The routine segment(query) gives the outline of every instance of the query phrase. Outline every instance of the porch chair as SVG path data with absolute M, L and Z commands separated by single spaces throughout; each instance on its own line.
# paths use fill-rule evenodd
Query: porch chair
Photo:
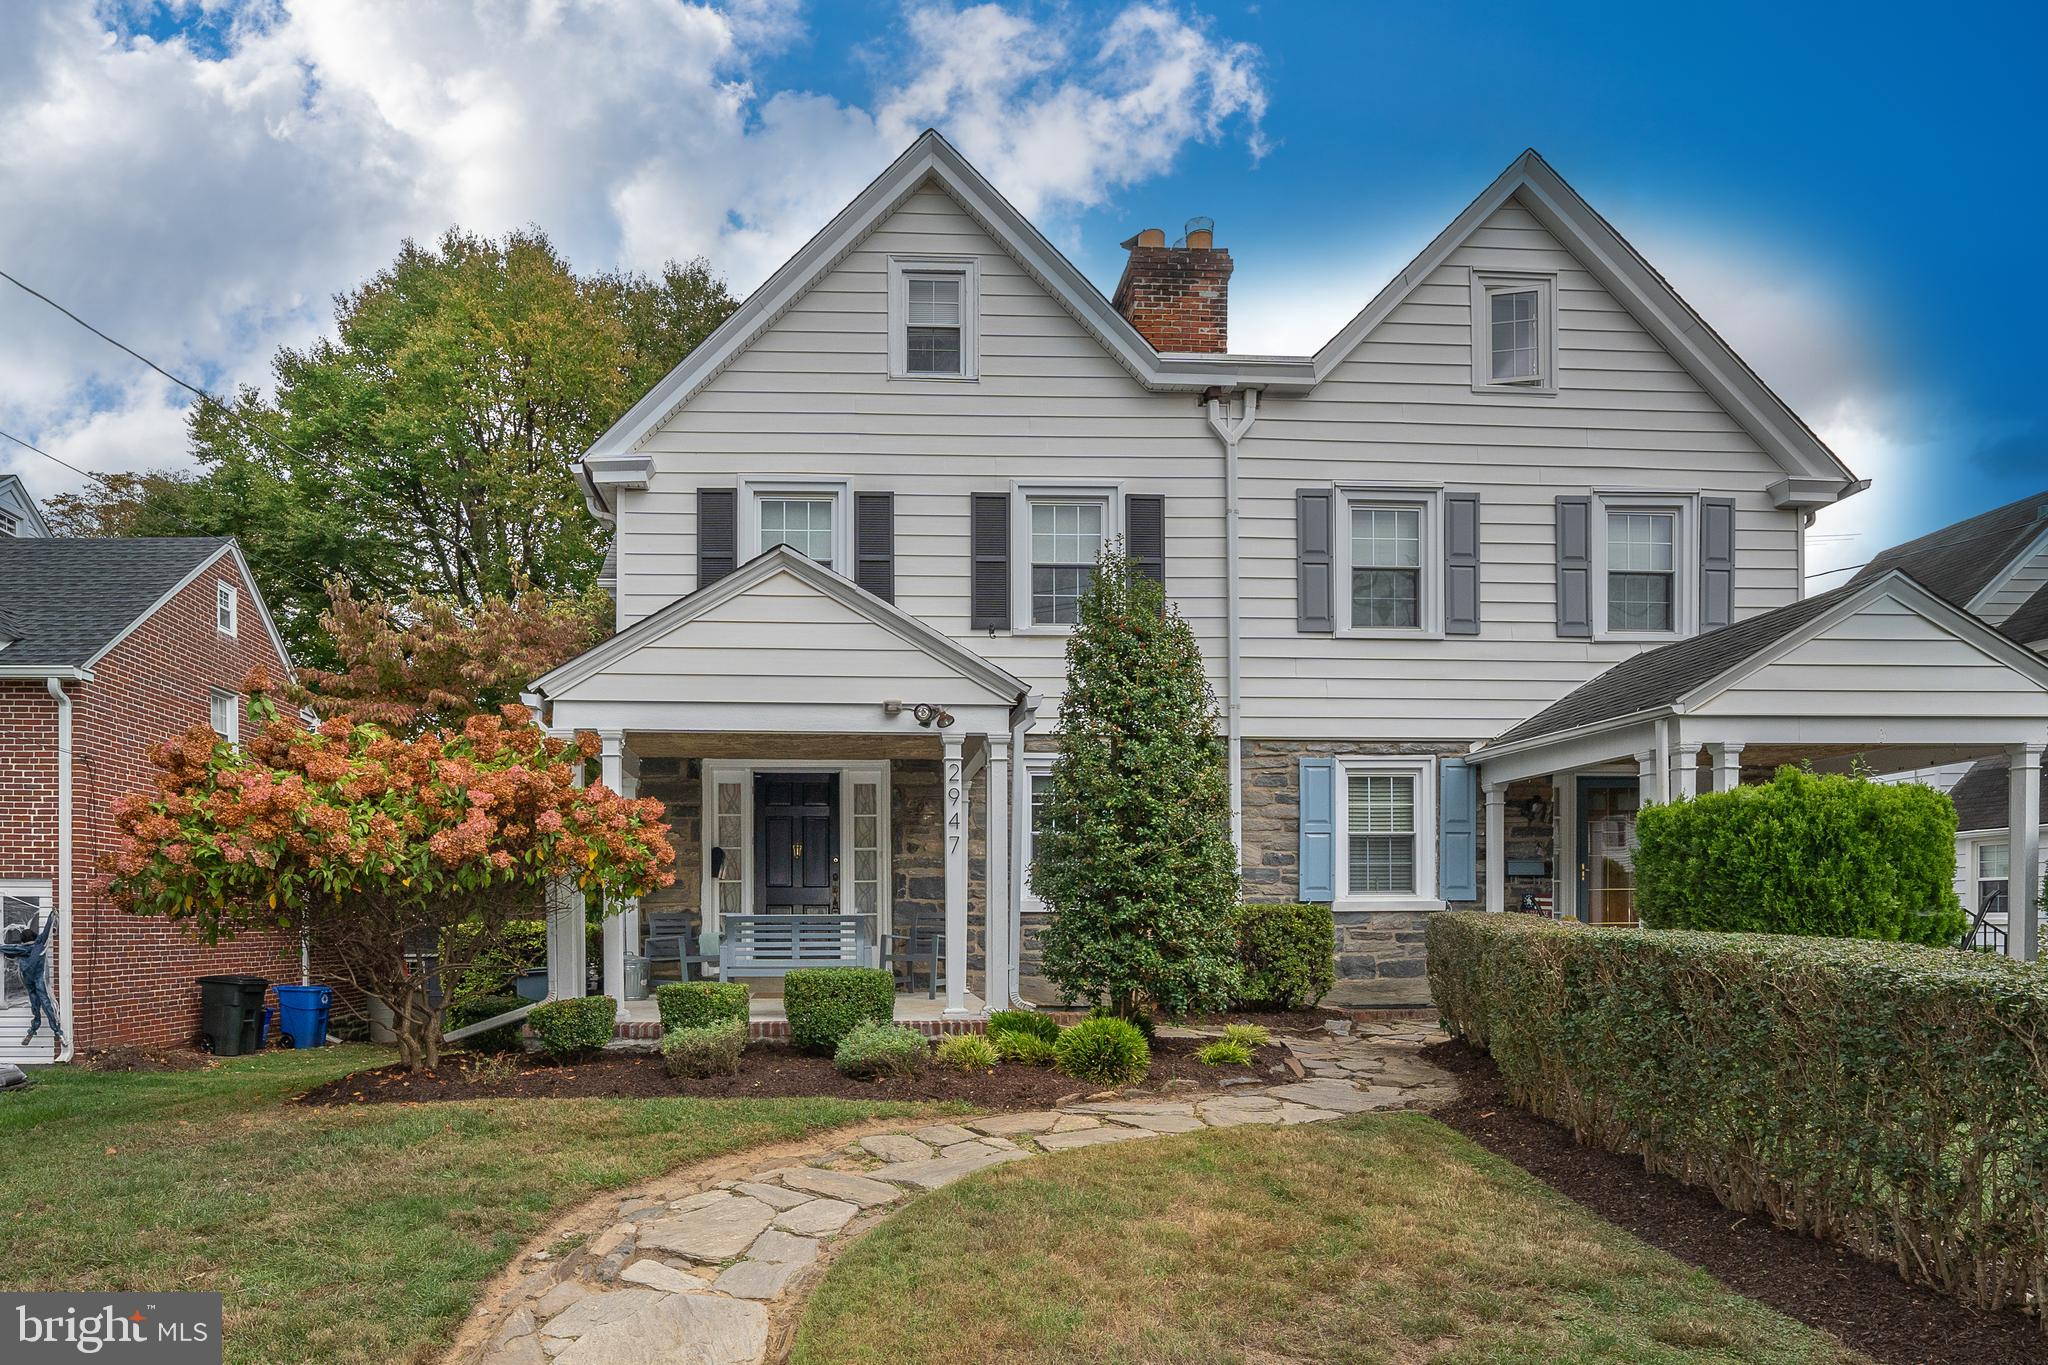
M 718 961 L 718 935 L 716 931 L 706 931 L 698 936 L 699 952 L 687 952 L 693 916 L 688 912 L 649 912 L 645 917 L 648 928 L 644 953 L 651 965 L 660 962 L 676 962 L 680 981 L 690 981 L 690 967 L 695 964 L 702 968 L 700 976 L 708 975 L 708 968 L 715 968 Z
M 927 978 L 928 998 L 935 998 L 937 978 L 946 950 L 946 937 L 943 913 L 921 910 L 913 914 L 908 925 L 885 936 L 882 945 L 882 965 L 901 981 L 903 990 L 914 991 L 919 964 L 923 964 Z

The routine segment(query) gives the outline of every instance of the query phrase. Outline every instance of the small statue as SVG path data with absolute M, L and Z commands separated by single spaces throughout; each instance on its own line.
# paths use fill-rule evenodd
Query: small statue
M 22 1039 L 24 1045 L 33 1040 L 46 1020 L 60 1049 L 63 1043 L 60 1018 L 47 984 L 47 944 L 57 916 L 51 914 L 46 916 L 40 931 L 33 931 L 29 925 L 13 925 L 0 934 L 0 958 L 16 963 L 31 1005 L 31 1020 L 29 1029 Z

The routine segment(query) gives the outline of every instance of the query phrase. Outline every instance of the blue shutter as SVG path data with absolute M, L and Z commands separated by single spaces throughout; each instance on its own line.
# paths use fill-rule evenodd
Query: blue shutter
M 1299 899 L 1303 902 L 1332 902 L 1334 898 L 1334 810 L 1336 761 L 1331 758 L 1303 758 L 1299 760 L 1298 783 L 1299 813 Z
M 1465 759 L 1445 758 L 1439 764 L 1439 895 L 1446 901 L 1472 901 L 1478 898 L 1477 799 L 1477 775 Z M 1500 856 L 1499 851 L 1489 851 L 1490 856 Z

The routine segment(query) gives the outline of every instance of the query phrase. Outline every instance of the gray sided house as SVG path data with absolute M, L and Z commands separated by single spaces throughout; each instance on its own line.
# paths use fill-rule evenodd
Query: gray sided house
M 1227 349 L 1231 256 L 1206 227 L 1132 236 L 1123 280 L 1106 298 L 941 137 L 924 134 L 584 455 L 591 510 L 613 524 L 617 636 L 533 686 L 547 725 L 601 734 L 607 779 L 668 802 L 681 854 L 677 885 L 610 922 L 602 977 L 618 992 L 628 952 L 772 982 L 777 961 L 938 958 L 935 987 L 906 973 L 903 985 L 955 1020 L 1012 1000 L 1049 1001 L 1034 964 L 1045 909 L 1030 893 L 1034 816 L 1058 742 L 1065 636 L 1097 552 L 1119 538 L 1196 629 L 1225 713 L 1247 897 L 1330 902 L 1340 925 L 1339 1004 L 1424 1003 L 1420 934 L 1429 914 L 1460 904 L 1631 922 L 1630 847 L 1639 806 L 1756 775 L 1787 759 L 1895 768 L 2004 755 L 2015 791 L 2034 792 L 2048 715 L 2048 663 L 1900 569 L 1804 599 L 1804 530 L 1816 511 L 1864 487 L 1625 240 L 1534 152 L 1522 154 L 1314 355 L 1244 356 Z M 557 990 L 581 980 L 581 940 L 566 916 L 554 952 Z

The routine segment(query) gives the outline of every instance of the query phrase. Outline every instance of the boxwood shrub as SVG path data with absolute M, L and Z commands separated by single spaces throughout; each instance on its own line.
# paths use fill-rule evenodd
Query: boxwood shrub
M 792 1046 L 803 1051 L 831 1056 L 855 1026 L 865 1022 L 892 1023 L 896 989 L 890 971 L 867 968 L 806 968 L 790 971 L 784 978 L 784 1003 Z
M 1239 1008 L 1255 1010 L 1293 1010 L 1313 1007 L 1335 984 L 1335 930 L 1331 907 L 1326 904 L 1286 903 L 1242 903 L 1236 908 L 1233 919 L 1243 980 L 1236 1003 Z
M 2048 978 L 2039 966 L 1946 949 L 1829 938 L 1584 928 L 1516 915 L 1433 915 L 1427 929 L 1430 988 L 1450 1031 L 1491 1051 L 1511 1099 L 1594 1143 L 1711 1191 L 1726 1205 L 1843 1245 L 1982 1310 L 2015 1306 L 2041 1313 L 2048 1262 L 2048 1048 Z
M 708 1024 L 671 1029 L 664 1033 L 661 1050 L 667 1074 L 675 1077 L 698 1078 L 737 1074 L 748 1037 L 748 1024 L 742 1019 L 722 1018 Z
M 445 1011 L 443 1030 L 452 1031 L 521 1008 L 529 1002 L 513 994 L 488 994 L 455 999 Z M 508 1052 L 522 1050 L 523 1022 L 516 1022 L 469 1036 L 457 1045 L 479 1052 Z
M 1788 934 L 1945 944 L 1956 943 L 1968 922 L 1954 890 L 1956 812 L 1949 797 L 1919 783 L 1881 783 L 1858 777 L 1823 775 L 1788 765 L 1770 781 L 1644 809 L 1638 816 L 1635 895 L 1640 918 L 1646 927 Z
M 549 1001 L 536 1006 L 527 1019 L 543 1053 L 558 1061 L 578 1060 L 593 1055 L 614 1039 L 617 1003 L 612 997 L 599 995 Z
M 749 1020 L 749 989 L 744 983 L 707 982 L 664 983 L 655 993 L 664 1034 L 675 1029 L 700 1027 L 723 1020 L 736 1020 L 744 1024 Z

